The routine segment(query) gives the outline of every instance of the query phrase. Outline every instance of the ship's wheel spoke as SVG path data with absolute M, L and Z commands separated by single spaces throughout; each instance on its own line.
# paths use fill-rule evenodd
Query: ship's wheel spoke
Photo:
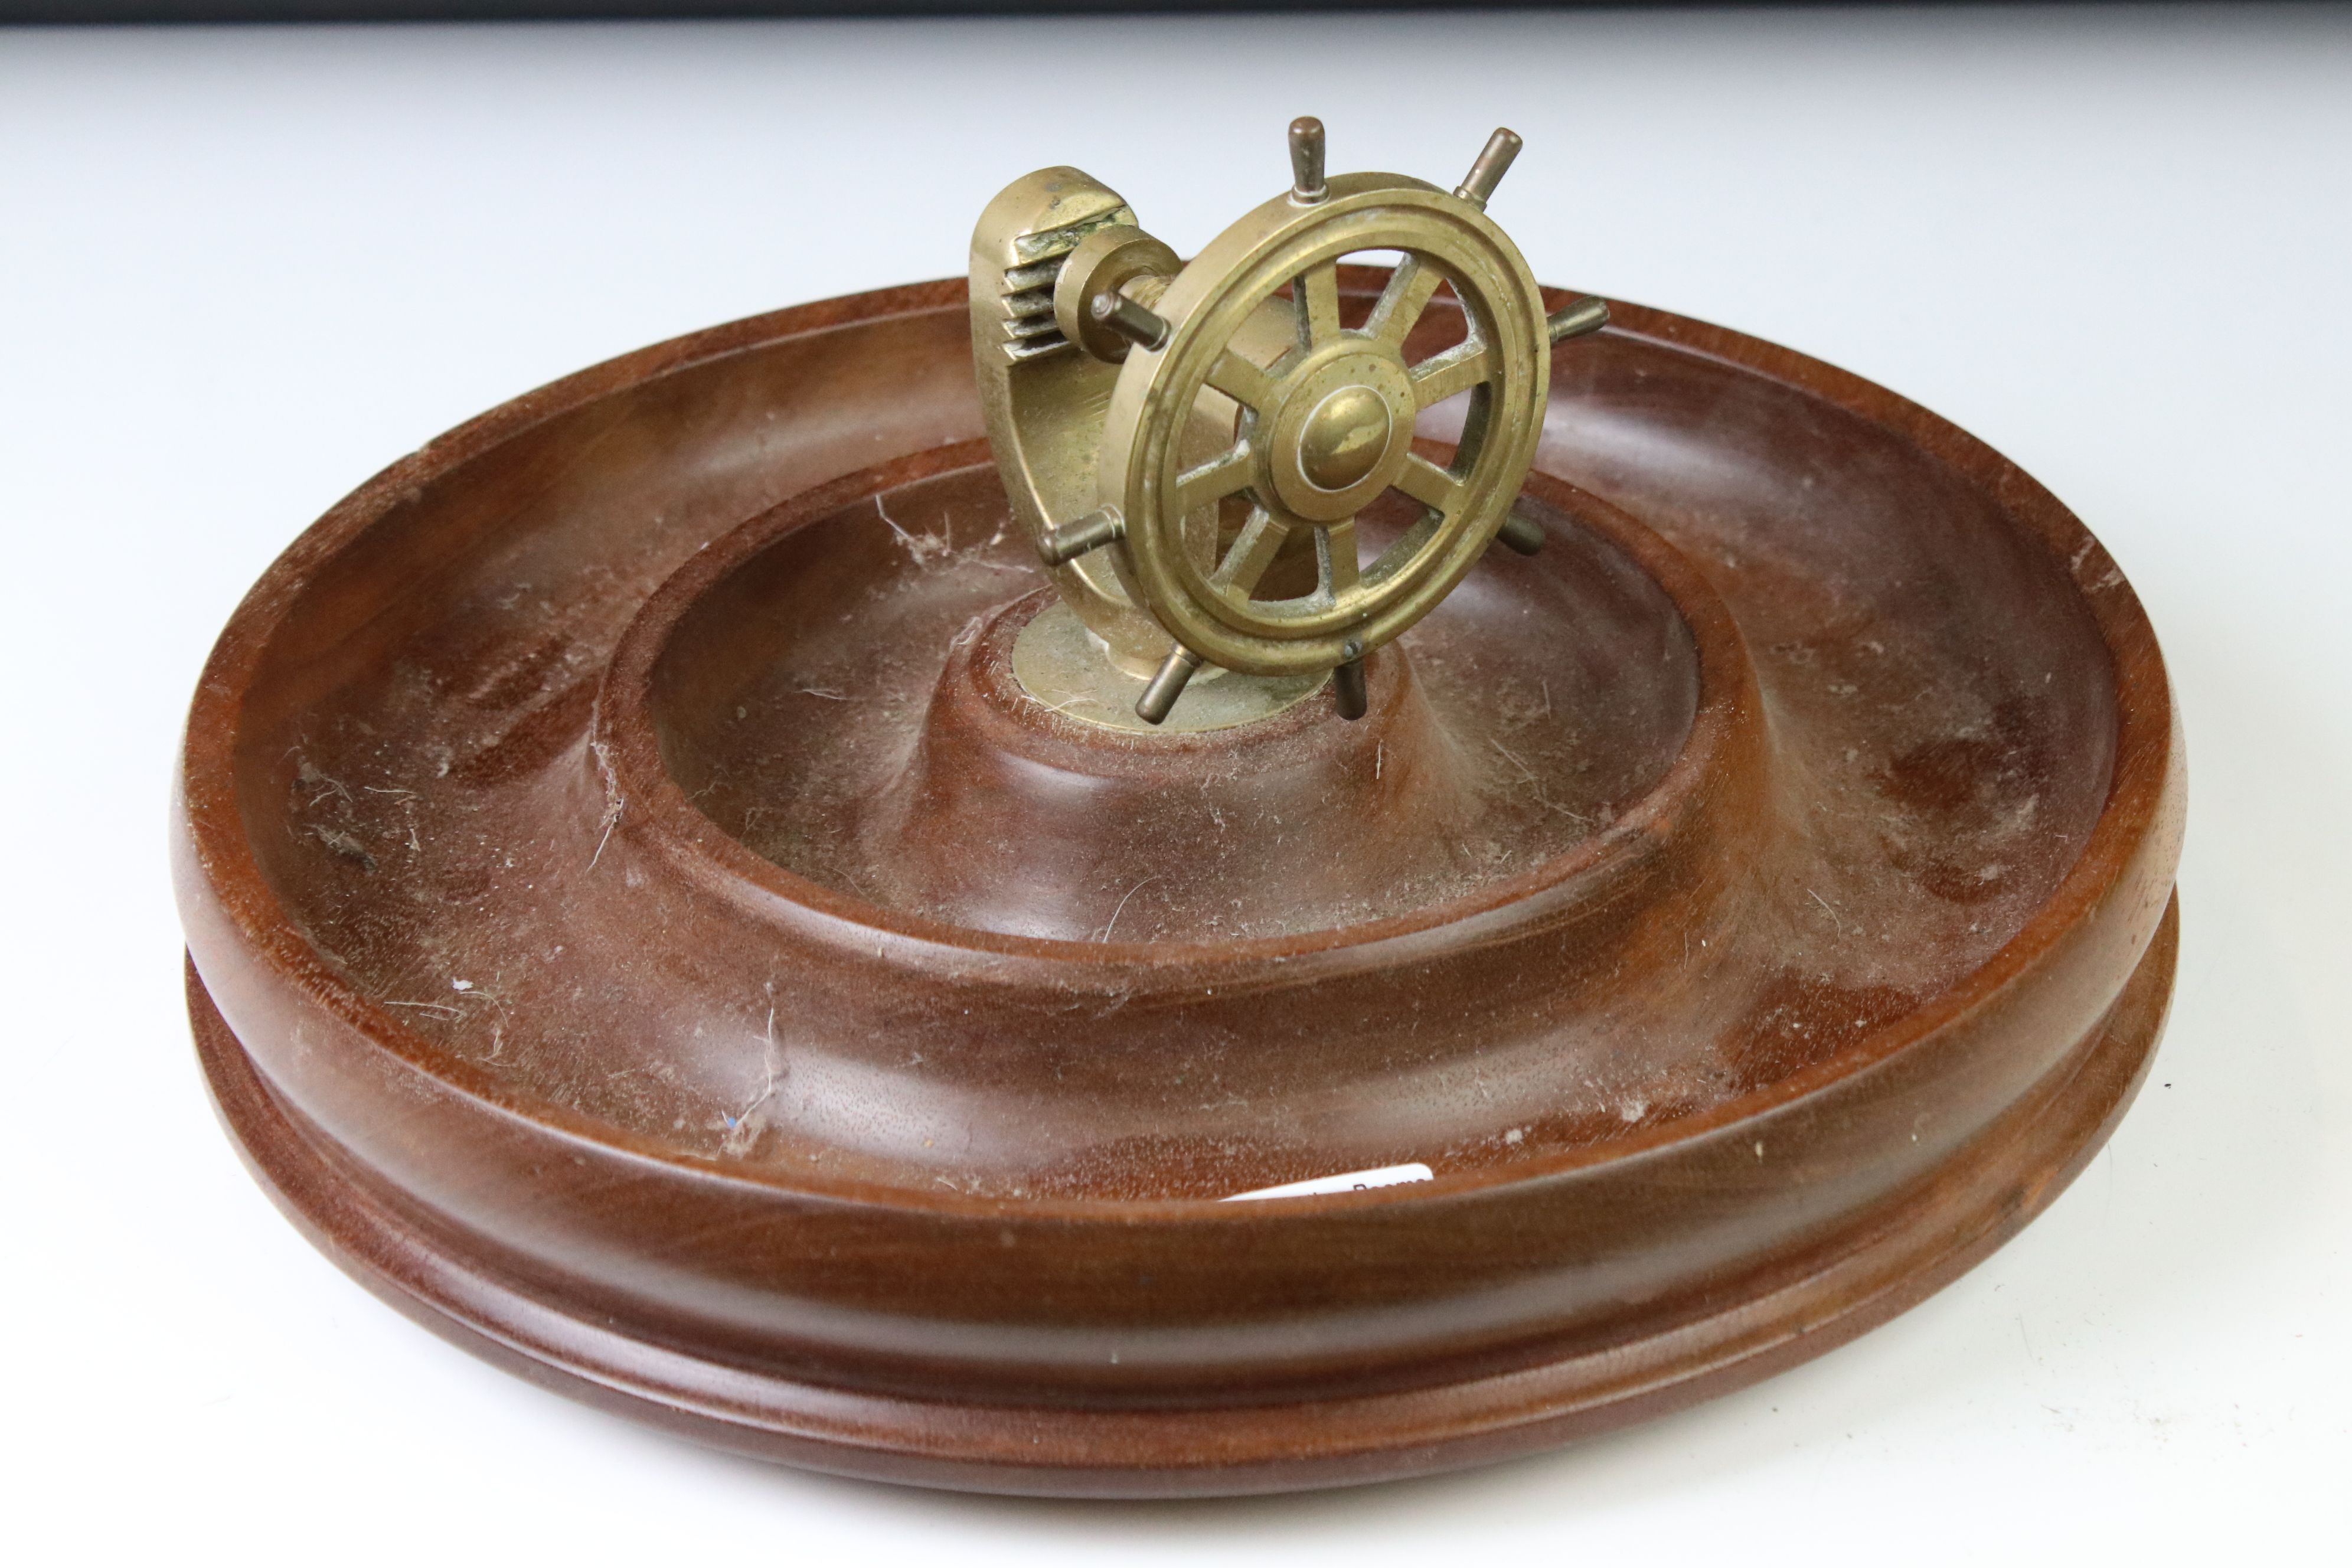
M 1273 401 L 1274 384 L 1271 377 L 1259 366 L 1229 348 L 1220 353 L 1209 371 L 1207 381 L 1211 386 L 1256 413 L 1264 413 Z
M 1410 253 L 1398 264 L 1365 326 L 1368 334 L 1393 344 L 1402 344 L 1422 316 L 1443 279 L 1439 271 Z
M 1437 512 L 1450 515 L 1459 503 L 1463 482 L 1453 474 L 1417 454 L 1409 456 L 1394 482 L 1395 488 Z
M 1355 593 L 1360 579 L 1355 520 L 1350 518 L 1326 525 L 1317 531 L 1318 596 L 1335 603 Z
M 1290 532 L 1290 519 L 1277 516 L 1263 506 L 1255 508 L 1212 577 L 1212 585 L 1234 599 L 1247 599 L 1275 559 Z
M 1417 405 L 1423 409 L 1490 380 L 1497 369 L 1496 359 L 1487 344 L 1474 337 L 1412 367 L 1409 373 Z
M 1253 471 L 1253 452 L 1245 439 L 1213 458 L 1179 475 L 1174 489 L 1172 513 L 1181 518 L 1239 490 L 1249 483 Z
M 1334 342 L 1340 331 L 1337 259 L 1318 263 L 1298 277 L 1294 283 L 1294 296 L 1298 322 L 1298 342 L 1303 351 Z

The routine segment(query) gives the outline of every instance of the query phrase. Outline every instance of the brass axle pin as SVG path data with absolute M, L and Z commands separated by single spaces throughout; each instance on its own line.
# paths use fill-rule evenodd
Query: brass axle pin
M 1094 550 L 1124 538 L 1124 521 L 1115 508 L 1106 507 L 1053 529 L 1040 542 L 1040 553 L 1047 565 L 1059 566 Z
M 1093 319 L 1138 346 L 1153 352 L 1165 346 L 1173 330 L 1166 319 L 1123 295 L 1108 290 L 1096 295 L 1089 309 Z

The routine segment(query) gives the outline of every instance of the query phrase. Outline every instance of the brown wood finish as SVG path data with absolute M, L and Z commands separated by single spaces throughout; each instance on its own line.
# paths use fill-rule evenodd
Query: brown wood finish
M 215 650 L 190 718 L 175 847 L 200 1052 L 233 1135 L 305 1231 L 404 1310 L 534 1379 L 709 1442 L 818 1468 L 950 1487 L 1092 1495 L 1236 1492 L 1374 1479 L 1517 1453 L 1701 1398 L 1835 1345 L 1944 1283 L 2037 1213 L 2098 1147 L 2146 1069 L 2171 986 L 2181 752 L 2155 639 L 2114 563 L 2054 499 L 1983 445 L 1885 391 L 1771 345 L 1640 307 L 1556 360 L 1551 422 L 1528 495 L 1549 543 L 1530 560 L 1496 552 L 1434 616 L 1370 662 L 1372 714 L 1341 724 L 1322 696 L 1234 732 L 1115 735 L 1026 697 L 1007 665 L 1039 580 L 978 442 L 959 282 L 784 310 L 619 359 L 505 405 L 391 468 L 323 518 L 258 584 Z M 1216 1204 L 1232 1191 L 1414 1159 L 1433 1182 L 1272 1204 Z

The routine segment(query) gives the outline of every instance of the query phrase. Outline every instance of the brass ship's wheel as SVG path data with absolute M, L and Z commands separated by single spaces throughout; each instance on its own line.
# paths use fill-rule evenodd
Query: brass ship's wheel
M 1363 711 L 1362 656 L 1409 628 L 1451 592 L 1497 536 L 1531 553 L 1541 533 L 1511 515 L 1542 431 L 1552 342 L 1605 323 L 1605 308 L 1586 300 L 1549 319 L 1528 263 L 1484 207 L 1521 144 L 1515 133 L 1498 130 L 1455 191 L 1391 174 L 1325 176 L 1322 126 L 1304 118 L 1291 127 L 1293 187 L 1230 226 L 1171 278 L 1128 262 L 1136 231 L 1115 224 L 1078 244 L 1054 289 L 1066 317 L 1081 296 L 1087 318 L 1063 328 L 1099 358 L 1120 357 L 1093 467 L 1097 510 L 1040 541 L 1049 563 L 1114 544 L 1120 583 L 1174 643 L 1136 710 L 1158 723 L 1202 664 L 1268 678 L 1336 670 L 1341 713 Z M 1384 252 L 1398 258 L 1385 289 L 1364 321 L 1343 322 L 1339 268 L 1345 257 Z M 1391 490 L 1418 504 L 1420 516 L 1365 561 L 1358 538 L 1359 516 Z M 1454 345 L 1412 358 L 1412 331 L 1443 287 L 1459 306 L 1466 334 Z M 1466 397 L 1450 461 L 1415 451 L 1416 426 L 1424 410 Z M 1268 572 L 1311 551 L 1313 574 Z

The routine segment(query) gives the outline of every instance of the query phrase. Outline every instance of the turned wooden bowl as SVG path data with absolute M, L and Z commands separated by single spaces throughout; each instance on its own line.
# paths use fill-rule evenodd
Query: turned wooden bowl
M 1823 1352 L 1923 1298 L 2022 1226 L 2085 1164 L 2128 1103 L 2156 1045 L 2173 979 L 2182 752 L 2156 639 L 2115 563 L 2056 500 L 1991 449 L 1887 391 L 1769 343 L 1638 306 L 1555 357 L 1549 427 L 1524 504 L 1548 538 L 1532 559 L 1496 552 L 1429 619 L 1370 660 L 1370 713 L 1343 723 L 1322 691 L 1236 729 L 1169 735 L 1108 729 L 1015 675 L 1014 644 L 1048 599 L 980 437 L 960 279 L 834 300 L 725 326 L 613 361 L 507 404 L 388 468 L 319 521 L 251 591 L 211 656 L 188 721 L 174 844 L 198 1050 L 228 1129 L 286 1212 L 341 1266 L 425 1324 L 544 1385 L 721 1447 L 842 1473 L 994 1491 L 1113 1495 L 1246 1492 L 1377 1479 L 1524 1452 L 1686 1404 Z M 1249 1203 L 1235 1193 L 1418 1162 L 1430 1180 Z M 1360 312 L 1381 275 L 1347 278 Z

